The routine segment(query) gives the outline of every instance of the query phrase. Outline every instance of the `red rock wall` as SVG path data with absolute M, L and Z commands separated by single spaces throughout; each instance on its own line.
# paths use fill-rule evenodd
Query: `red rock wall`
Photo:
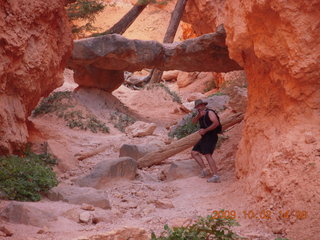
M 297 210 L 305 210 L 308 214 L 306 219 L 301 220 L 291 214 L 290 218 L 283 218 L 268 222 L 274 232 L 285 234 L 291 239 L 318 239 L 316 232 L 320 231 L 317 223 L 320 206 L 320 180 L 319 176 L 320 166 L 320 55 L 320 0 L 305 1 L 299 0 L 280 1 L 276 0 L 226 0 L 224 14 L 224 23 L 227 33 L 227 43 L 231 57 L 244 67 L 248 80 L 248 105 L 246 113 L 243 135 L 237 154 L 236 165 L 237 177 L 244 179 L 246 191 L 256 198 L 257 205 L 253 208 L 263 210 L 270 210 L 276 215 L 280 210 L 293 212 Z M 197 28 L 205 28 L 203 17 L 209 12 L 216 14 L 216 7 L 207 10 L 205 15 L 198 11 L 194 16 L 199 15 L 199 19 L 193 25 Z M 208 0 L 199 0 L 198 4 L 207 4 Z M 211 0 L 212 6 L 221 1 Z M 210 16 L 208 22 L 212 21 Z
M 182 20 L 187 23 L 191 23 L 194 32 L 199 36 L 208 33 L 215 32 L 217 27 L 224 22 L 224 10 L 225 0 L 188 0 Z
M 320 167 L 320 144 L 319 140 L 320 132 L 320 36 L 320 1 L 316 0 L 304 1 L 300 0 L 280 1 L 276 0 L 252 1 L 228 0 L 226 6 L 225 25 L 230 56 L 244 67 L 249 81 L 249 96 L 243 135 L 237 155 L 236 166 L 238 178 L 248 178 L 248 191 L 260 199 L 262 208 L 272 205 L 274 210 L 306 210 L 309 214 L 308 219 L 300 221 L 293 217 L 288 231 L 290 239 L 318 239 L 314 234 L 316 226 L 311 224 L 318 219 L 316 209 L 320 209 L 320 193 L 315 189 L 320 189 L 319 171 Z M 288 229 L 275 221 L 272 225 L 275 232 L 284 232 Z M 305 232 L 306 227 L 311 231 Z
M 10 1 L 0 0 L 0 98 L 0 154 L 4 154 L 18 150 L 26 143 L 28 135 L 26 123 L 26 119 L 38 102 L 41 97 L 47 95 L 54 89 L 63 83 L 62 74 L 66 61 L 70 54 L 72 42 L 68 21 L 64 8 L 64 0 L 58 0 L 54 1 L 46 0 L 12 0 Z

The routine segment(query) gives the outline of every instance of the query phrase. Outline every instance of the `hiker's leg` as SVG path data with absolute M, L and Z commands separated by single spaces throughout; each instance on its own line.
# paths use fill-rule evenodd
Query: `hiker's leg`
M 215 159 L 213 159 L 211 154 L 205 154 L 205 156 L 208 162 L 210 168 L 213 174 L 216 175 L 218 171 L 216 164 L 214 160 Z
M 202 158 L 200 153 L 196 151 L 191 151 L 191 156 L 196 160 L 199 165 L 200 165 L 201 169 L 205 169 L 205 165 Z

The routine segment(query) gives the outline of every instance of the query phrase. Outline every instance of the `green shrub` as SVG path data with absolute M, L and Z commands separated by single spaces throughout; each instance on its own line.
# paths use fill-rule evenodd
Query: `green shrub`
M 217 96 L 221 96 L 226 95 L 225 93 L 221 92 L 217 92 L 207 97 Z
M 4 195 L 6 199 L 12 200 L 27 201 L 39 201 L 41 198 L 41 193 L 45 193 L 51 188 L 57 185 L 58 183 L 56 176 L 51 167 L 51 165 L 56 164 L 56 159 L 50 155 L 46 154 L 37 155 L 28 151 L 23 157 L 15 156 L 6 156 L 0 157 L 0 192 Z
M 178 139 L 180 139 L 193 133 L 199 130 L 200 128 L 199 124 L 198 123 L 194 124 L 192 123 L 192 119 L 194 115 L 190 114 L 184 118 L 183 123 L 182 125 L 179 125 L 171 132 L 169 134 L 170 137 L 175 137 Z
M 63 114 L 59 116 L 64 118 L 64 120 L 68 123 L 66 124 L 70 129 L 77 128 L 83 130 L 89 130 L 94 133 L 100 132 L 105 133 L 109 133 L 109 128 L 102 122 L 92 115 L 86 115 L 86 117 L 83 116 L 81 111 L 77 110 L 78 111 L 71 111 L 63 113 Z
M 182 102 L 180 96 L 175 92 L 170 90 L 165 84 L 159 83 L 160 88 L 161 87 L 172 97 L 173 101 L 178 103 L 182 104 Z
M 122 132 L 124 132 L 125 128 L 128 126 L 133 124 L 136 120 L 136 119 L 132 117 L 127 114 L 118 111 L 114 111 L 116 112 L 111 113 L 111 118 L 110 118 L 116 128 L 120 130 Z
M 212 82 L 207 82 L 206 87 L 204 90 L 204 92 L 207 92 L 217 87 L 216 86 L 216 85 L 214 81 L 210 81 Z
M 67 126 L 72 129 L 77 128 L 83 130 L 91 130 L 91 132 L 96 133 L 98 132 L 109 133 L 109 128 L 103 122 L 99 120 L 93 115 L 89 115 L 84 116 L 80 110 L 70 110 L 75 107 L 73 103 L 72 97 L 72 93 L 69 91 L 65 91 L 63 92 L 54 92 L 47 97 L 42 100 L 37 107 L 33 112 L 33 117 L 36 117 L 40 115 L 51 113 L 55 113 L 59 118 L 63 118 Z
M 227 218 L 220 218 L 216 219 L 209 215 L 205 218 L 200 217 L 197 222 L 191 225 L 184 227 L 183 226 L 170 228 L 168 225 L 164 225 L 164 230 L 158 238 L 153 232 L 151 235 L 151 240 L 214 240 L 212 239 L 221 240 L 231 240 L 240 239 L 240 237 L 231 230 L 230 227 L 235 226 L 240 226 L 235 220 Z
M 89 31 L 91 32 L 97 30 L 97 28 L 92 25 L 95 20 L 96 13 L 97 14 L 104 10 L 105 5 L 102 1 L 94 0 L 76 0 L 73 2 L 68 4 L 66 8 L 66 10 L 68 17 L 71 22 L 72 28 L 72 33 L 80 37 L 83 36 L 83 35 L 85 31 Z M 79 23 L 80 22 L 76 20 L 82 20 L 83 24 L 82 25 L 78 25 Z
M 171 96 L 173 101 L 178 103 L 182 104 L 182 101 L 179 95 L 175 92 L 170 90 L 169 87 L 162 83 L 157 83 L 155 84 L 151 84 L 147 86 L 147 89 L 150 89 L 160 87 L 164 89 L 165 91 L 166 92 Z
M 44 114 L 52 113 L 57 111 L 62 112 L 67 109 L 75 106 L 71 104 L 71 92 L 69 91 L 62 91 L 60 92 L 54 92 L 50 94 L 47 98 L 43 98 L 42 100 L 37 107 L 33 110 L 32 115 L 34 117 Z

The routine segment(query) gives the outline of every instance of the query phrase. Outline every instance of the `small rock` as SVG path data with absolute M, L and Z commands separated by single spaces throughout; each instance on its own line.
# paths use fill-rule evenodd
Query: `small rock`
M 49 230 L 46 226 L 44 227 L 37 232 L 37 234 L 40 234 L 47 233 Z
M 174 206 L 171 201 L 167 200 L 156 200 L 155 202 L 155 206 L 158 208 L 165 209 L 174 208 Z
M 311 144 L 315 142 L 316 142 L 316 138 L 314 137 L 312 133 L 308 132 L 305 134 L 305 143 L 307 144 Z
M 4 235 L 5 236 L 12 236 L 13 234 L 13 232 L 11 230 L 4 226 L 2 226 L 1 225 L 0 230 Z
M 275 234 L 282 234 L 283 232 L 283 226 L 281 225 L 273 225 L 271 228 L 272 232 Z
M 79 217 L 79 221 L 83 223 L 90 223 L 88 222 L 92 221 L 93 215 L 92 217 L 91 213 L 86 211 L 87 212 L 84 212 L 80 213 Z
M 91 211 L 95 211 L 95 207 L 91 205 L 86 204 L 82 204 L 81 209 L 84 210 Z
M 142 210 L 143 214 L 146 216 L 155 211 L 155 206 L 151 204 L 144 206 Z

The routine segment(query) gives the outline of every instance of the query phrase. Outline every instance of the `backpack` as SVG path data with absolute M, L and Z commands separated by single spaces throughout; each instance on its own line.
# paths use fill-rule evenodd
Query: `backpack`
M 215 129 L 219 135 L 220 134 L 222 133 L 222 127 L 219 116 L 218 115 L 213 109 L 207 109 L 207 112 L 210 111 L 214 112 L 218 120 L 219 124 Z M 207 116 L 208 116 L 208 114 L 204 115 Z

